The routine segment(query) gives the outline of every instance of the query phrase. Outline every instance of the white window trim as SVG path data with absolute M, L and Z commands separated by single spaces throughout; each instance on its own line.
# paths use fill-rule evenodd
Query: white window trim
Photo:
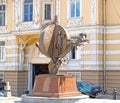
M 4 47 L 4 54 L 3 59 L 0 59 L 0 62 L 4 62 L 5 60 L 5 53 L 6 55 L 5 48 L 5 44 L 4 46 L 0 46 L 0 48 L 3 47 Z M 0 54 L 1 56 L 1 51 Z
M 1 4 L 0 5 L 5 5 L 5 25 L 4 26 L 0 26 L 0 33 L 6 32 L 7 22 L 7 9 L 6 0 L 3 0 Z
M 7 7 L 6 0 L 3 0 L 3 3 L 0 5 L 5 5 L 5 27 L 7 24 Z
M 34 10 L 35 12 L 34 8 L 35 10 L 34 5 L 34 0 L 33 0 L 32 5 L 33 3 L 33 7 L 32 20 L 30 21 L 24 21 L 24 0 L 22 0 L 22 6 L 21 4 L 22 10 L 21 16 L 22 18 L 22 22 L 24 23 L 29 22 L 33 22 L 34 20 Z
M 71 17 L 71 15 L 70 4 L 70 0 L 67 0 L 67 8 L 68 6 L 67 11 L 67 17 L 68 19 L 73 18 L 81 18 L 82 16 L 82 0 L 80 0 L 80 17 Z
M 13 13 L 15 13 L 13 17 L 14 19 L 13 23 L 14 21 L 14 27 L 13 27 L 15 31 L 20 30 L 27 30 L 38 29 L 39 28 L 40 18 L 40 11 L 39 13 L 40 5 L 40 0 L 33 0 L 33 16 L 32 21 L 25 21 L 24 23 L 24 0 L 14 0 L 14 6 L 15 12 Z
M 3 74 L 3 78 L 0 77 L 1 80 L 2 78 L 4 82 L 4 72 L 0 72 L 0 74 Z
M 43 21 L 47 22 L 53 20 L 53 3 L 50 1 L 45 1 L 43 4 Z M 50 20 L 46 20 L 45 17 L 44 10 L 45 12 L 45 4 L 51 4 L 51 19 Z

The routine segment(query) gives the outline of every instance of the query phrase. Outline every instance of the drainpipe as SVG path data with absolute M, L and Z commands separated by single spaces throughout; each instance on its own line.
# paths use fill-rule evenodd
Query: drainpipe
M 104 26 L 103 33 L 103 91 L 105 94 L 106 90 L 106 42 L 105 44 L 106 40 L 106 27 L 105 29 L 106 25 L 106 0 L 104 0 L 103 3 L 104 4 L 103 11 L 103 28 Z

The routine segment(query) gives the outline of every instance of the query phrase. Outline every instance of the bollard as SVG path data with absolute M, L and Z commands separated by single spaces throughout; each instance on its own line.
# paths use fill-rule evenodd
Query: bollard
M 113 100 L 116 100 L 117 92 L 116 88 L 114 88 L 113 95 Z
M 11 95 L 11 86 L 9 84 L 9 80 L 6 84 L 4 93 L 6 97 L 10 97 Z

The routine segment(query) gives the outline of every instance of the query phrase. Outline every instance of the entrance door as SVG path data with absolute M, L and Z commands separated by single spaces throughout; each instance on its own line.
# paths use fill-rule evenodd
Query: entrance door
M 33 64 L 33 82 L 32 82 L 34 86 L 35 75 L 36 76 L 42 74 L 49 74 L 48 65 L 49 64 Z

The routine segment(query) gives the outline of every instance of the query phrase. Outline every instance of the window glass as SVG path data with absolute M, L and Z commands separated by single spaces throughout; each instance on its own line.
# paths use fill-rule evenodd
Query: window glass
M 4 73 L 2 72 L 0 72 L 0 81 L 3 81 L 4 79 Z
M 5 42 L 4 41 L 0 41 L 0 61 L 3 61 L 5 58 Z
M 51 4 L 45 4 L 45 19 L 51 19 Z
M 0 26 L 4 26 L 5 24 L 5 8 L 6 10 L 5 5 L 0 5 Z
M 72 51 L 72 59 L 75 59 L 75 48 L 73 48 Z
M 73 2 L 71 2 L 71 17 L 74 17 L 75 15 L 75 3 Z
M 70 17 L 80 17 L 80 0 L 70 0 Z
M 33 17 L 33 0 L 24 0 L 24 22 L 28 21 L 32 21 Z
M 76 17 L 79 17 L 80 15 L 80 2 L 79 0 L 76 4 Z

